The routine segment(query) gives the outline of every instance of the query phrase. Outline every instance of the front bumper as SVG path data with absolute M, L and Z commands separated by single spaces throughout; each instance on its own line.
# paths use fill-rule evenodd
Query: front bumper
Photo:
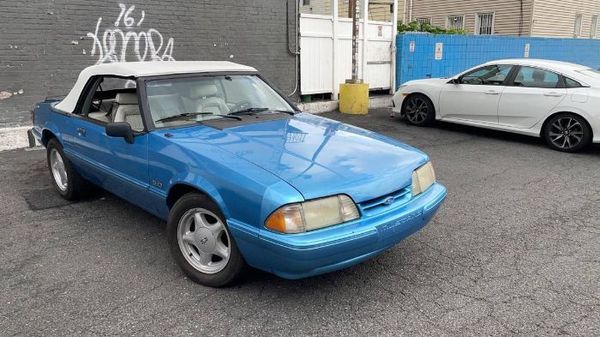
M 342 269 L 366 260 L 388 249 L 426 225 L 431 219 L 445 198 L 447 190 L 440 184 L 436 183 L 425 192 L 402 206 L 374 216 L 364 217 L 352 222 L 302 234 L 281 234 L 262 229 L 257 232 L 250 230 L 248 226 L 229 220 L 229 227 L 247 263 L 253 267 L 273 273 L 283 278 L 298 279 Z

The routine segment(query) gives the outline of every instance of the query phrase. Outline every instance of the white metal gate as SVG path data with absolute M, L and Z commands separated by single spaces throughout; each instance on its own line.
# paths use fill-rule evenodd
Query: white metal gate
M 332 98 L 337 99 L 339 84 L 351 78 L 352 58 L 352 18 L 337 18 L 337 1 L 333 1 L 334 5 L 334 15 L 300 14 L 300 91 L 302 95 L 332 93 Z M 393 22 L 366 21 L 360 20 L 359 45 L 359 77 L 369 84 L 370 89 L 390 89 L 395 87 L 395 46 L 397 9 L 394 8 Z M 363 8 L 368 8 L 368 1 L 364 1 L 365 5 Z

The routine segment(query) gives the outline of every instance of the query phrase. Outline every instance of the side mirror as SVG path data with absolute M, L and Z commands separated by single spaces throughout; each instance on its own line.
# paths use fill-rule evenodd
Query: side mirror
M 125 122 L 113 122 L 115 123 L 110 123 L 106 125 L 105 129 L 108 136 L 115 137 L 120 137 L 124 138 L 127 143 L 133 143 L 133 132 L 129 123 Z
M 461 79 L 459 78 L 454 78 L 450 80 L 449 83 L 454 84 L 461 84 Z

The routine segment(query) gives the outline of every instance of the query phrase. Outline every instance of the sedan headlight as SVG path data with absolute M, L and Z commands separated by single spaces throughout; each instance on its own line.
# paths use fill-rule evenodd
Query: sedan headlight
M 356 219 L 360 217 L 357 207 L 350 197 L 346 195 L 337 195 L 335 196 L 298 203 L 286 205 L 278 209 L 269 216 L 265 224 L 266 227 L 274 231 L 285 233 L 300 233 L 327 227 Z
M 412 176 L 412 195 L 415 196 L 420 194 L 425 191 L 435 183 L 436 179 L 434 170 L 431 162 L 427 162 L 426 164 L 413 171 Z

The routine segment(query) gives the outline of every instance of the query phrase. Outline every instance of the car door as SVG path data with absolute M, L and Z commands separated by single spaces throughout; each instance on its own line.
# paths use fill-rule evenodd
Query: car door
M 559 74 L 542 68 L 527 66 L 519 66 L 513 81 L 505 89 L 500 100 L 498 112 L 499 118 L 499 124 L 515 128 L 523 129 L 527 129 L 532 127 L 548 114 L 551 110 L 563 101 L 567 95 L 567 90 L 564 85 L 564 81 Z
M 123 198 L 143 207 L 147 197 L 147 191 L 149 186 L 148 169 L 148 137 L 146 132 L 142 130 L 134 132 L 133 142 L 131 143 L 120 137 L 111 137 L 106 134 L 106 125 L 112 122 L 116 111 L 120 108 L 114 98 L 119 96 L 118 92 L 127 91 L 128 97 L 138 97 L 134 90 L 127 88 L 107 89 L 106 84 L 109 80 L 105 78 L 97 85 L 92 87 L 87 94 L 92 99 L 86 99 L 81 110 L 73 120 L 73 126 L 75 133 L 75 149 L 80 160 L 85 167 L 82 173 L 93 182 L 113 193 Z M 129 102 L 131 106 L 140 105 L 135 102 Z M 104 82 L 105 87 L 101 89 Z
M 442 118 L 456 119 L 493 124 L 498 124 L 498 104 L 513 65 L 500 64 L 498 65 L 486 65 L 461 75 L 457 79 L 446 84 L 442 90 L 439 103 L 440 114 Z

